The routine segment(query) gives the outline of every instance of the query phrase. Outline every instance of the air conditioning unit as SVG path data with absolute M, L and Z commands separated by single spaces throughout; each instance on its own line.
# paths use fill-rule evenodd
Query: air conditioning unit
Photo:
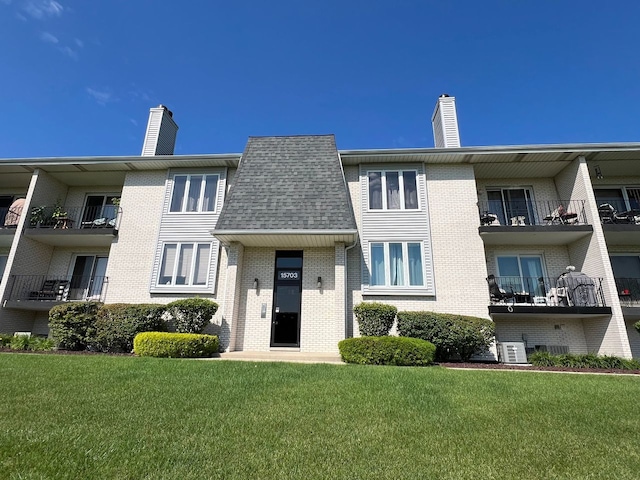
M 502 342 L 498 344 L 499 360 L 504 363 L 512 364 L 513 363 L 527 363 L 527 358 L 526 354 L 525 345 L 523 342 Z

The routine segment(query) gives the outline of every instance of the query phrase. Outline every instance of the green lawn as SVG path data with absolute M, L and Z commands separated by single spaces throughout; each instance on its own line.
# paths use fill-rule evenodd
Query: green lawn
M 0 478 L 84 478 L 179 479 L 201 478 L 246 479 L 292 478 L 397 479 L 526 479 L 543 478 L 636 479 L 640 477 L 640 377 L 557 374 L 503 371 L 457 371 L 438 368 L 377 367 L 157 359 L 125 357 L 0 354 Z

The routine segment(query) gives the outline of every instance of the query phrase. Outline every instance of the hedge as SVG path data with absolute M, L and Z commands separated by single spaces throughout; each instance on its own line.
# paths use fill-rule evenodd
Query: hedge
M 218 308 L 218 304 L 208 299 L 196 298 L 189 298 L 175 301 L 166 305 L 166 310 L 172 320 L 173 320 L 176 331 L 180 333 L 201 333 L 210 322 Z
M 420 339 L 389 336 L 383 336 L 375 337 L 370 336 L 345 339 L 339 342 L 338 346 L 343 362 L 368 365 L 426 366 L 433 363 L 436 347 L 431 343 Z
M 376 302 L 364 302 L 357 305 L 353 308 L 356 317 L 358 321 L 359 331 L 362 336 L 383 336 L 388 335 L 393 325 L 396 316 L 397 308 L 393 306 Z
M 564 367 L 577 368 L 619 369 L 626 370 L 640 370 L 640 361 L 612 356 L 600 356 L 593 354 L 569 354 L 553 355 L 548 352 L 539 351 L 530 355 L 529 359 L 530 363 L 536 366 Z
M 54 306 L 49 313 L 49 322 L 50 336 L 57 348 L 67 350 L 83 350 L 87 348 L 88 344 L 88 335 L 95 321 L 97 311 L 101 304 L 96 302 L 73 302 Z
M 183 358 L 191 358 L 210 357 L 214 355 L 218 352 L 219 344 L 218 336 L 212 335 L 193 334 L 185 333 L 144 332 L 136 335 L 133 342 L 133 350 L 135 354 L 141 356 L 160 357 Z
M 436 346 L 436 360 L 443 361 L 458 357 L 461 361 L 468 361 L 474 354 L 478 354 L 487 350 L 494 340 L 495 332 L 494 323 L 489 320 L 477 317 L 429 312 L 399 312 L 397 328 L 399 336 L 418 338 L 429 341 Z
M 133 347 L 133 339 L 137 333 L 149 331 L 167 331 L 166 323 L 163 317 L 166 306 L 161 304 L 105 304 L 97 312 L 95 322 L 88 332 L 88 343 L 90 348 L 97 351 L 114 353 L 131 352 Z

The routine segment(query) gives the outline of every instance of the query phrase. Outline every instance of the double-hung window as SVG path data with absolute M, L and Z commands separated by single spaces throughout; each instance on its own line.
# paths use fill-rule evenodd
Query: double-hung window
M 401 170 L 395 171 L 389 170 L 367 171 L 368 182 L 369 204 L 369 210 L 416 210 L 420 207 L 418 205 L 417 182 L 417 172 L 414 170 Z
M 403 287 L 412 286 L 420 287 L 424 286 L 424 277 L 422 244 L 418 242 L 371 242 L 370 247 L 370 287 Z
M 219 175 L 207 174 L 188 175 L 184 174 L 176 174 L 173 178 L 173 187 L 169 209 L 170 212 L 214 212 L 216 207 L 216 198 Z
M 206 286 L 209 274 L 209 269 L 211 258 L 211 252 L 212 248 L 210 243 L 185 243 L 177 242 L 175 243 L 165 243 L 163 246 L 158 283 L 159 286 Z

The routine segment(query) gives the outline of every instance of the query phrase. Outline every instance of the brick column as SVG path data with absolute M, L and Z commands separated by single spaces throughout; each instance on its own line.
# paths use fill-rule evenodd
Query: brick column
M 220 338 L 221 346 L 227 351 L 235 351 L 236 339 L 239 317 L 240 295 L 241 278 L 244 248 L 242 244 L 234 242 L 228 248 L 228 262 L 227 266 L 223 308 L 222 325 L 220 332 Z

